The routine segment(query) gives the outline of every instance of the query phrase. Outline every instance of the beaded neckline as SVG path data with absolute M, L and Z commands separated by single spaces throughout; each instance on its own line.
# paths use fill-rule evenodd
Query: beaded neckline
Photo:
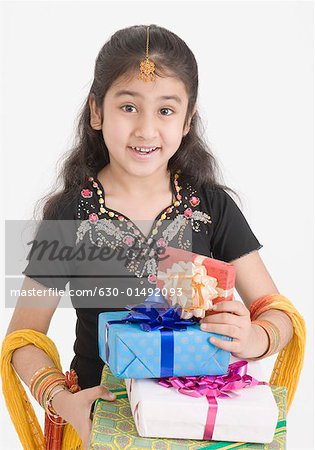
M 162 211 L 156 218 L 147 238 L 134 223 L 131 219 L 115 210 L 106 208 L 103 193 L 105 193 L 104 189 L 100 181 L 95 177 L 90 176 L 87 179 L 95 190 L 98 197 L 99 209 L 98 213 L 91 213 L 89 216 L 89 222 L 97 222 L 101 217 L 99 216 L 105 215 L 112 219 L 117 219 L 122 222 L 126 222 L 128 228 L 133 228 L 134 233 L 137 235 L 142 235 L 141 241 L 147 240 L 149 244 L 153 241 L 153 237 L 157 234 L 160 227 L 165 219 L 170 218 L 168 216 L 172 213 L 174 209 L 180 206 L 182 202 L 182 197 L 180 193 L 181 188 L 178 181 L 179 173 L 175 173 L 173 182 L 176 193 L 173 203 Z M 92 196 L 92 192 L 88 188 L 80 192 L 84 198 L 89 198 Z
M 113 230 L 116 230 L 115 239 L 119 241 L 119 246 L 121 246 L 120 239 L 126 246 L 131 247 L 135 245 L 141 250 L 141 258 L 131 255 L 127 268 L 140 278 L 146 273 L 149 284 L 155 284 L 157 279 L 157 268 L 158 250 L 162 247 L 167 247 L 169 243 L 179 231 L 178 244 L 181 249 L 188 249 L 192 245 L 188 240 L 183 244 L 182 239 L 185 227 L 190 222 L 193 230 L 197 232 L 200 230 L 199 220 L 205 223 L 211 221 L 209 216 L 195 209 L 200 203 L 200 199 L 190 184 L 185 183 L 182 193 L 180 184 L 179 171 L 174 175 L 174 185 L 176 194 L 172 204 L 163 210 L 155 219 L 148 236 L 145 236 L 132 220 L 119 212 L 111 209 L 106 208 L 104 199 L 105 195 L 104 189 L 100 181 L 95 177 L 87 177 L 88 186 L 81 190 L 81 202 L 89 204 L 88 198 L 92 201 L 86 210 L 88 215 L 87 219 L 91 224 L 95 222 L 95 230 L 104 230 L 104 228 L 109 227 L 110 235 L 113 236 Z M 157 240 L 157 235 L 162 224 L 165 219 L 169 219 L 174 220 L 161 233 L 161 237 Z M 84 224 L 83 235 L 88 229 L 90 233 L 93 228 L 87 228 Z M 140 267 L 142 258 L 147 258 L 142 268 Z M 106 243 L 111 247 L 116 249 L 116 244 L 112 247 L 112 241 Z M 171 214 L 174 210 L 176 213 L 175 219 Z M 117 219 L 118 224 L 112 223 L 113 219 Z M 128 231 L 123 228 L 124 222 Z M 100 229 L 97 223 L 100 219 Z M 144 284 L 141 279 L 140 284 Z

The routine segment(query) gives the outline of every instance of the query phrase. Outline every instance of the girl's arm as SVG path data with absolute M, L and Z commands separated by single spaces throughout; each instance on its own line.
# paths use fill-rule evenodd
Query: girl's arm
M 232 261 L 232 263 L 236 268 L 236 289 L 248 309 L 254 301 L 266 295 L 275 294 L 279 294 L 280 293 L 275 284 L 262 260 L 258 251 L 256 251 L 236 260 Z M 293 328 L 291 320 L 287 314 L 278 310 L 273 309 L 260 315 L 259 318 L 262 319 L 269 320 L 277 326 L 280 332 L 281 340 L 281 344 L 279 350 L 286 346 L 293 336 Z M 255 326 L 256 330 L 265 342 L 267 348 L 268 342 L 268 338 L 266 338 L 266 334 L 262 328 L 258 326 Z
M 212 342 L 217 346 L 232 352 L 236 357 L 251 358 L 259 357 L 264 354 L 268 348 L 269 342 L 268 335 L 262 327 L 251 323 L 249 313 L 249 308 L 254 301 L 266 295 L 279 294 L 278 290 L 263 262 L 257 250 L 230 262 L 236 267 L 236 281 L 235 285 L 236 289 L 244 303 L 244 305 L 240 302 L 223 302 L 218 304 L 216 310 L 217 314 L 205 318 L 200 322 L 204 324 L 203 331 L 209 331 L 233 337 L 233 342 L 218 340 Z M 289 342 L 293 335 L 293 328 L 291 320 L 284 312 L 277 310 L 271 310 L 260 315 L 258 319 L 263 319 L 268 320 L 278 327 L 280 334 L 280 350 Z
M 25 329 L 31 329 L 46 334 L 50 324 L 51 319 L 60 300 L 60 296 L 44 295 L 42 297 L 36 296 L 29 297 L 25 296 L 19 298 L 7 331 L 7 335 L 14 331 Z M 31 378 L 36 371 L 44 366 L 54 366 L 53 362 L 44 351 L 32 345 L 28 345 L 15 350 L 12 357 L 12 363 L 16 371 L 25 384 L 29 386 Z M 27 277 L 25 277 L 21 290 L 34 290 L 35 293 L 48 288 Z
M 93 403 L 96 399 L 101 398 L 111 401 L 115 399 L 115 395 L 110 393 L 104 386 L 99 385 L 73 394 L 68 390 L 57 392 L 52 401 L 52 406 L 57 413 L 73 426 L 81 437 L 84 447 L 87 448 L 91 429 L 90 411 Z M 18 330 L 27 329 L 31 329 L 46 334 L 52 318 L 61 296 L 43 295 L 44 296 L 20 297 L 12 317 L 7 333 L 8 334 Z M 30 386 L 31 379 L 35 373 L 44 367 L 54 367 L 54 363 L 44 351 L 33 345 L 27 345 L 14 350 L 11 362 L 14 368 L 17 373 L 27 386 Z M 27 276 L 24 281 L 21 289 L 38 292 L 39 290 L 43 291 L 48 289 Z

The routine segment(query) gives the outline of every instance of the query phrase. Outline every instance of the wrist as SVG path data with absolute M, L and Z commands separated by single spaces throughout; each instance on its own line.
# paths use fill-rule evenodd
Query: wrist
M 248 339 L 248 344 L 244 350 L 238 354 L 234 354 L 237 358 L 252 359 L 258 359 L 262 357 L 268 350 L 269 346 L 269 342 L 268 335 L 262 327 L 255 323 L 251 323 L 251 328 L 250 333 Z
M 56 414 L 62 417 L 63 408 L 67 401 L 69 401 L 70 398 L 73 394 L 67 389 L 63 389 L 65 390 L 61 390 L 54 395 L 51 401 L 51 405 Z
M 259 359 L 266 355 L 268 351 L 270 343 L 269 341 L 269 337 L 266 331 L 260 324 L 252 322 L 252 326 L 253 342 L 255 342 L 255 348 L 253 353 L 255 353 L 250 357 L 254 359 Z

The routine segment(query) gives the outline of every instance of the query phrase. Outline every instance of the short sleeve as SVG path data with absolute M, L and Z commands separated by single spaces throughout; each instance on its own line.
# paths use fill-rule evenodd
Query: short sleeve
M 259 250 L 262 246 L 253 232 L 243 214 L 235 202 L 227 192 L 221 188 L 214 188 L 211 192 L 211 199 L 210 199 L 213 230 L 211 241 L 211 250 L 213 258 L 227 262 L 237 259 L 255 250 Z
M 75 271 L 74 260 L 73 256 L 75 251 L 76 227 L 76 218 L 74 204 L 70 203 L 68 206 L 60 207 L 58 213 L 53 220 L 42 220 L 37 227 L 35 234 L 30 242 L 28 242 L 27 255 L 27 265 L 23 272 L 24 275 L 33 279 L 44 286 L 59 290 L 64 290 L 68 282 Z

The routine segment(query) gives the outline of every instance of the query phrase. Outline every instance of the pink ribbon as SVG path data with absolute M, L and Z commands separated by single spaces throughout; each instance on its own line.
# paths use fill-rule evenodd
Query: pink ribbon
M 232 391 L 260 385 L 267 385 L 268 383 L 259 381 L 247 374 L 248 361 L 242 360 L 229 365 L 227 374 L 216 376 L 207 375 L 203 376 L 171 377 L 159 379 L 159 384 L 165 387 L 175 387 L 180 393 L 194 397 L 199 397 L 206 396 L 209 406 L 203 439 L 208 441 L 212 439 L 216 418 L 218 406 L 216 398 L 230 398 L 229 391 Z

